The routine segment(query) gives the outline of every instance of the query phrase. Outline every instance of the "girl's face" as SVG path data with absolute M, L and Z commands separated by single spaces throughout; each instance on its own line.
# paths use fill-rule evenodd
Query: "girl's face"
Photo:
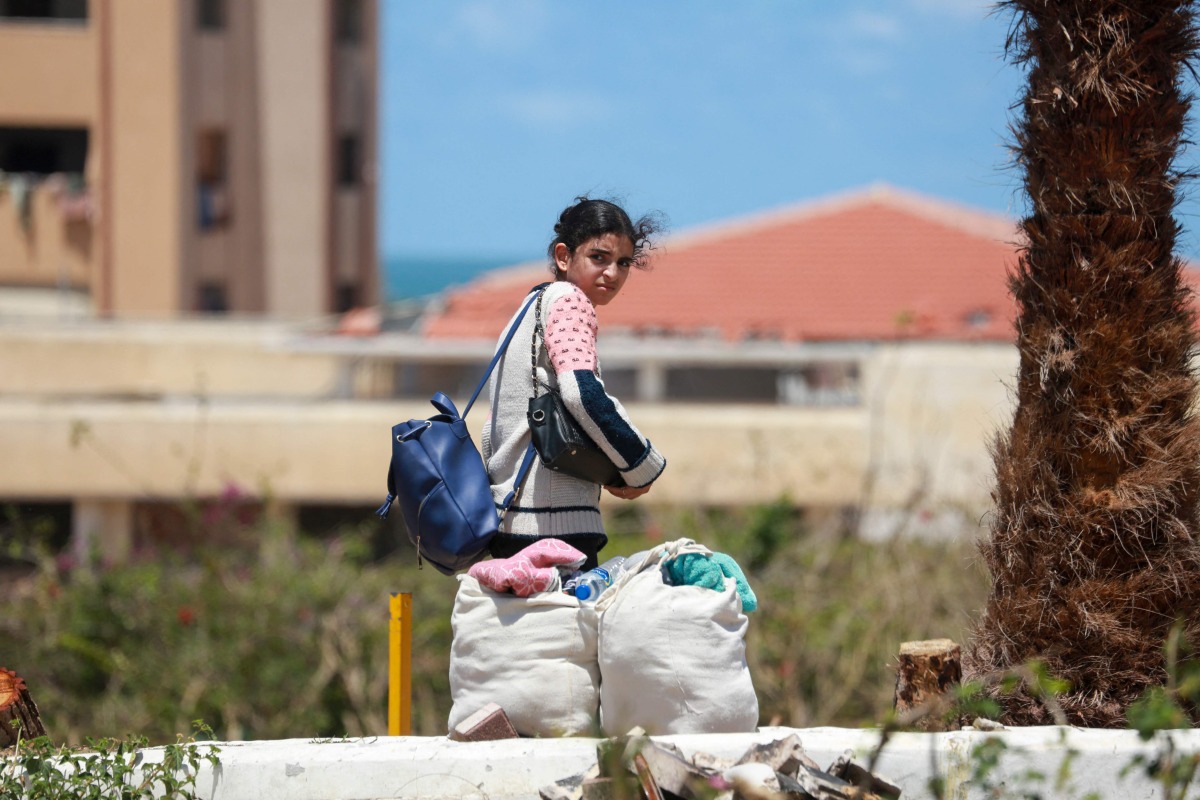
M 618 294 L 626 280 L 634 262 L 634 246 L 628 237 L 614 233 L 609 233 L 584 241 L 572 254 L 564 243 L 555 245 L 554 255 L 559 277 L 578 286 L 596 307 L 608 304 Z

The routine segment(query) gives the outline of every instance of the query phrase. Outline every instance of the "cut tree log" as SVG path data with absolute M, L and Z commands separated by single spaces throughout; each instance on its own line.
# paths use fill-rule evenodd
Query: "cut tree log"
M 27 740 L 46 735 L 38 709 L 31 696 L 23 679 L 13 671 L 0 668 L 0 748 L 12 747 L 17 743 L 18 738 Z
M 936 713 L 943 705 L 945 692 L 962 681 L 960 646 L 948 638 L 922 641 L 905 642 L 900 646 L 895 693 L 895 709 L 898 715 L 918 715 L 923 712 Z M 929 717 L 927 724 L 933 724 L 938 721 Z

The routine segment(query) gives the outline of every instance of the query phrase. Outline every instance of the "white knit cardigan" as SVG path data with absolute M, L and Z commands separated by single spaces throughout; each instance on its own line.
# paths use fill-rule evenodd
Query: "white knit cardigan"
M 517 545 L 543 537 L 558 537 L 593 555 L 606 543 L 599 507 L 600 485 L 548 470 L 536 458 L 530 472 L 501 525 L 496 544 L 507 553 L 518 549 Z M 620 402 L 607 393 L 596 369 L 554 371 L 546 341 L 537 346 L 537 376 L 543 385 L 557 388 L 568 411 L 619 469 L 628 486 L 641 487 L 652 483 L 665 468 L 666 460 L 633 425 Z M 491 414 L 483 429 L 482 450 L 497 508 L 510 491 L 530 440 L 527 416 L 528 401 L 533 395 L 533 381 L 531 347 L 536 325 L 534 304 L 525 316 L 490 379 Z M 567 281 L 550 283 L 542 300 L 542 327 L 545 331 L 550 310 L 561 300 L 580 304 L 579 311 L 594 320 L 594 311 L 583 292 Z M 590 324 L 578 332 L 582 344 L 594 361 L 595 327 Z M 513 323 L 511 318 L 500 339 Z

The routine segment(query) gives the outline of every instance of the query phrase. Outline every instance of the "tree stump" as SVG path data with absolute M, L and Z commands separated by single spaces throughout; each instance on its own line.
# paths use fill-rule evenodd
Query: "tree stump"
M 29 693 L 24 680 L 14 672 L 0 668 L 0 748 L 12 747 L 17 743 L 18 738 L 27 740 L 46 735 L 37 707 Z
M 961 682 L 961 655 L 959 646 L 949 638 L 901 643 L 894 704 L 897 714 L 916 714 L 923 710 L 931 712 L 937 711 L 943 702 L 943 696 L 949 688 Z

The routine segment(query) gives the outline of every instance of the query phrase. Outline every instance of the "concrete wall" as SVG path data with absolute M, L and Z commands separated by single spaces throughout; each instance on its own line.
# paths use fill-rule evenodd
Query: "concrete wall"
M 185 208 L 183 194 L 191 185 L 183 176 L 183 132 L 181 128 L 181 29 L 192 20 L 191 3 L 164 3 L 159 0 L 123 0 L 98 5 L 97 12 L 108 15 L 109 36 L 105 56 L 109 61 L 110 97 L 103 134 L 109 140 L 102 180 L 110 182 L 103 210 L 110 235 L 108 309 L 118 316 L 172 316 L 180 307 L 184 291 L 180 269 Z
M 74 23 L 47 25 L 26 22 L 0 21 L 0 64 L 8 66 L 0 69 L 0 123 L 8 125 L 51 126 L 88 126 L 95 120 L 97 111 L 97 83 L 93 80 L 81 80 L 80 76 L 96 74 L 98 59 L 98 42 L 95 25 L 90 21 L 78 24 Z
M 44 322 L 24 321 L 0 326 L 0 403 L 20 398 L 35 402 L 57 401 L 118 403 L 131 398 L 153 399 L 174 397 L 305 401 L 350 395 L 352 387 L 343 382 L 354 364 L 332 355 L 296 352 L 287 346 L 296 334 L 276 326 L 245 323 L 98 324 L 90 321 Z
M 390 400 L 389 357 L 312 346 L 323 339 L 286 326 L 221 324 L 125 325 L 0 326 L 0 450 L 9 455 L 0 466 L 0 497 L 180 497 L 189 494 L 217 494 L 230 482 L 292 502 L 373 503 L 381 496 L 390 449 L 390 425 L 434 413 L 426 399 Z M 634 421 L 668 457 L 669 467 L 646 500 L 657 503 L 752 504 L 786 497 L 803 506 L 898 509 L 931 513 L 950 508 L 976 513 L 987 504 L 991 467 L 985 444 L 1011 411 L 1003 381 L 1016 369 L 1016 352 L 1008 346 L 909 344 L 872 348 L 863 362 L 864 403 L 856 407 L 795 407 L 770 405 L 627 403 Z M 483 406 L 472 411 L 468 421 L 477 434 L 488 413 Z
M 274 315 L 289 317 L 315 314 L 328 306 L 330 283 L 326 268 L 330 252 L 330 198 L 332 141 L 329 120 L 328 52 L 330 32 L 325 0 L 292 0 L 287 3 L 261 0 L 254 6 L 258 21 L 258 94 L 263 100 L 261 115 L 263 185 L 265 208 L 263 223 L 266 306 Z
M 462 744 L 443 737 L 380 737 L 357 739 L 220 743 L 219 768 L 203 763 L 196 780 L 197 795 L 206 800 L 349 800 L 359 798 L 537 800 L 541 789 L 596 768 L 598 740 L 581 738 L 549 739 L 516 739 Z M 1163 789 L 1133 759 L 1150 760 L 1165 750 L 1163 737 L 1172 736 L 1179 755 L 1188 758 L 1200 749 L 1198 731 L 1172 731 L 1151 742 L 1142 742 L 1135 731 L 1037 727 L 990 732 L 967 730 L 936 734 L 894 733 L 874 767 L 875 772 L 896 784 L 906 800 L 940 797 L 975 800 L 997 797 L 1093 797 L 1099 800 L 1148 800 L 1162 796 Z M 735 761 L 752 746 L 798 735 L 806 754 L 825 769 L 846 751 L 866 767 L 880 739 L 878 730 L 764 728 L 754 733 L 663 736 L 654 741 L 677 746 L 688 759 L 700 753 Z M 976 746 L 998 741 L 1003 749 L 987 778 L 991 787 L 971 778 L 980 762 L 972 757 Z M 144 752 L 151 764 L 162 760 L 161 747 Z M 945 787 L 939 795 L 930 790 L 935 778 Z
M 256 5 L 244 2 L 226 4 L 227 26 L 221 31 L 202 31 L 193 26 L 184 36 L 186 96 L 196 98 L 183 107 L 184 172 L 192 191 L 185 193 L 185 213 L 183 267 L 186 285 L 183 310 L 196 310 L 200 283 L 224 287 L 230 309 L 243 312 L 260 312 L 266 309 L 263 269 L 263 220 L 262 151 L 260 137 Z M 198 143 L 203 132 L 224 133 L 227 148 L 225 184 L 218 189 L 224 204 L 224 221 L 202 230 L 198 223 Z

